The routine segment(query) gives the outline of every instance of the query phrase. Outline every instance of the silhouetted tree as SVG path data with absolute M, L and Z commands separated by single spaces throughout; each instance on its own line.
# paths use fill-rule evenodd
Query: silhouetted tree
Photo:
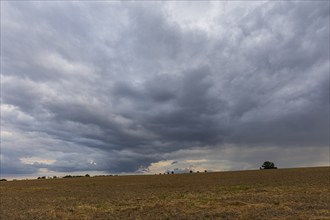
M 262 169 L 277 169 L 277 167 L 275 167 L 274 163 L 269 161 L 265 161 L 261 167 L 259 168 Z

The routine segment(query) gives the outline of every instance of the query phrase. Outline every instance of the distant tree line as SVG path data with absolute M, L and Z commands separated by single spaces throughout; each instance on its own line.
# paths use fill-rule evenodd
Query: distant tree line
M 88 174 L 84 175 L 85 176 L 81 175 L 73 175 L 75 176 L 71 175 L 67 175 L 62 177 L 63 178 L 77 178 L 86 177 L 90 177 L 90 175 Z M 42 177 L 37 177 L 37 179 L 54 179 L 61 178 L 56 176 L 51 177 L 41 176 Z
M 166 175 L 173 174 L 184 174 L 181 172 L 177 173 L 174 171 L 167 171 L 163 173 L 159 173 L 158 175 L 165 175 L 168 174 Z M 193 170 L 189 170 L 189 173 L 194 173 L 194 171 Z M 209 171 L 205 170 L 204 169 L 204 173 L 207 173 Z M 196 173 L 200 173 L 200 171 L 196 171 Z M 185 173 L 187 173 L 186 171 Z M 156 173 L 155 175 L 157 175 Z
M 77 178 L 86 177 L 90 177 L 90 175 L 88 174 L 84 175 L 86 176 L 78 175 L 73 176 L 71 175 L 67 175 L 62 178 Z
M 46 176 L 37 177 L 37 179 L 51 179 L 66 178 L 78 178 L 87 177 L 91 177 L 89 174 L 85 174 L 87 175 L 68 175 L 61 177 L 56 176 L 50 177 L 51 176 L 46 177 Z M 104 177 L 113 176 L 119 176 L 117 175 L 96 175 L 92 177 Z

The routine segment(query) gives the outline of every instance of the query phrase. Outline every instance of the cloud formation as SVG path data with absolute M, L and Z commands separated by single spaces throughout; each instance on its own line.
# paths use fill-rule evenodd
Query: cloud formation
M 278 166 L 296 166 L 327 165 L 330 159 L 325 156 L 329 149 L 329 2 L 314 2 L 176 2 L 4 2 L 1 23 L 2 30 L 1 97 L 1 173 L 5 175 L 16 174 L 34 174 L 44 172 L 102 171 L 109 172 L 137 172 L 156 169 L 166 170 L 165 163 L 173 169 L 187 169 L 194 166 L 204 169 L 251 169 L 268 159 L 281 162 Z

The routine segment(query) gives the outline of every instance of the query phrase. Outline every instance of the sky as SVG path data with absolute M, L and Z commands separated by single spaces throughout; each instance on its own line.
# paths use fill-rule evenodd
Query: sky
M 150 174 L 169 171 L 181 172 L 206 170 L 215 171 L 258 169 L 267 159 L 279 167 L 329 166 L 329 1 L 323 1 L 210 1 L 152 2 L 84 1 L 80 2 L 58 1 L 1 1 L 1 177 L 17 177 L 82 173 L 115 174 Z

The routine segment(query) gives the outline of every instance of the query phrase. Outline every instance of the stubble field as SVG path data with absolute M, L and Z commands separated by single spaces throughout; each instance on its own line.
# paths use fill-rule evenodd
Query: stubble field
M 329 183 L 330 167 L 321 167 L 317 168 L 306 168 L 225 172 L 165 175 L 131 176 L 91 177 L 60 179 L 8 181 L 0 183 L 1 195 L 0 219 L 135 219 L 305 219 L 330 219 Z

